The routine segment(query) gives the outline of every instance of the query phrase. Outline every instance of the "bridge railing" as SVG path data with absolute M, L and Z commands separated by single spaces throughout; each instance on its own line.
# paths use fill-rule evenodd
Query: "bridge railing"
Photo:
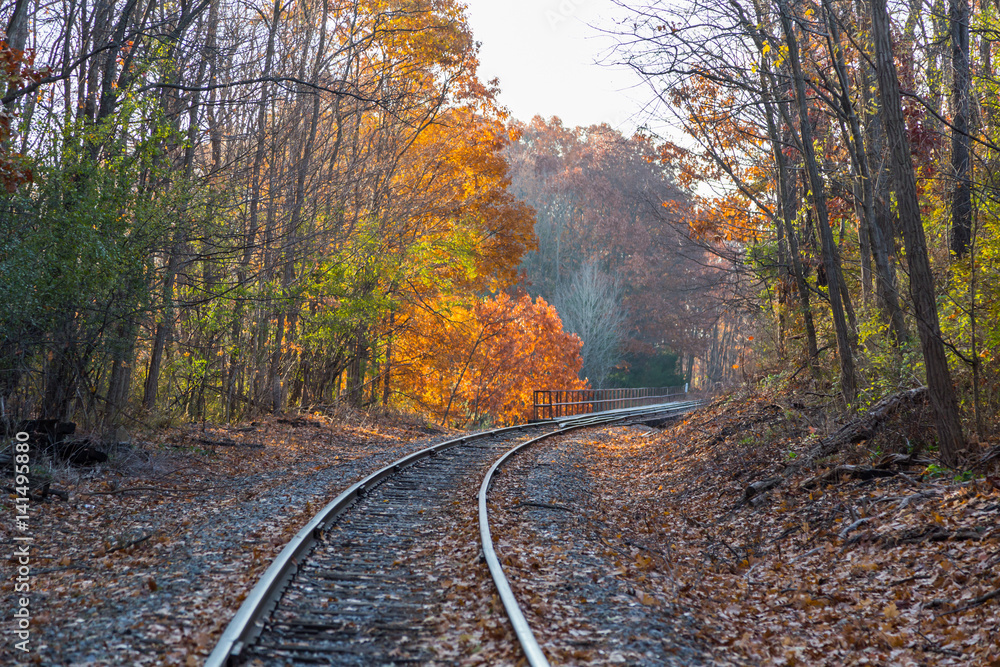
M 628 408 L 667 402 L 671 399 L 684 396 L 687 392 L 687 385 L 674 387 L 567 390 L 533 390 L 533 421 L 566 417 L 623 408 Z

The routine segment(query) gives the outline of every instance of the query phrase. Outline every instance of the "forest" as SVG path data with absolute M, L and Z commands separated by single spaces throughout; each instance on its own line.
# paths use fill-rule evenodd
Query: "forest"
M 4 105 L 0 136 L 0 282 L 0 397 L 5 418 L 75 419 L 95 428 L 177 419 L 236 421 L 257 414 L 349 405 L 415 411 L 447 424 L 521 419 L 531 389 L 681 384 L 711 390 L 734 383 L 809 377 L 856 410 L 910 385 L 929 385 L 944 455 L 951 461 L 992 422 L 997 408 L 997 80 L 992 59 L 999 21 L 995 4 L 800 2 L 619 3 L 612 59 L 639 72 L 652 91 L 651 117 L 684 130 L 683 140 L 642 127 L 630 138 L 607 125 L 569 128 L 557 118 L 513 119 L 497 100 L 499 82 L 479 80 L 476 40 L 458 1 L 373 2 L 322 0 L 265 4 L 13 0 L 2 7 Z
M 18 0 L 4 6 L 4 88 L 0 273 L 5 297 L 0 315 L 0 393 L 5 419 L 75 419 L 93 429 L 182 419 L 231 421 L 286 409 L 321 410 L 342 401 L 361 408 L 382 406 L 423 413 L 442 423 L 524 418 L 531 388 L 604 386 L 626 353 L 668 356 L 664 385 L 683 381 L 675 366 L 682 350 L 666 299 L 650 298 L 651 291 L 671 291 L 654 259 L 660 245 L 680 260 L 684 234 L 661 215 L 660 198 L 684 199 L 668 167 L 649 159 L 656 147 L 649 138 L 627 139 L 608 127 L 568 130 L 555 119 L 520 126 L 496 102 L 496 85 L 477 78 L 477 47 L 458 2 L 276 2 L 268 6 L 232 3 L 40 2 Z M 607 316 L 615 321 L 606 334 L 595 324 Z
M 739 360 L 730 367 L 747 378 L 788 378 L 804 371 L 831 385 L 847 409 L 866 408 L 885 395 L 927 383 L 942 460 L 952 465 L 995 425 L 998 390 L 996 369 L 998 288 L 998 81 L 994 61 L 999 26 L 996 3 L 932 2 L 718 2 L 697 0 L 672 10 L 661 4 L 627 5 L 631 15 L 616 25 L 621 47 L 616 55 L 650 82 L 662 111 L 686 131 L 687 144 L 665 144 L 662 160 L 675 166 L 680 186 L 700 183 L 686 221 L 692 234 L 720 246 L 740 277 L 730 295 L 740 305 L 733 345 L 747 347 L 749 368 Z
M 0 0 L 0 422 L 6 435 L 0 539 L 11 546 L 11 627 L 0 660 L 103 665 L 213 665 L 273 650 L 376 664 L 526 665 L 528 654 L 509 597 L 553 664 L 1000 665 L 1000 502 L 1000 75 L 1000 0 L 605 0 L 603 64 L 636 74 L 647 104 L 630 122 L 571 124 L 556 116 L 514 117 L 473 30 L 474 0 Z M 567 421 L 532 420 L 533 390 L 671 387 L 690 386 L 689 400 Z M 535 20 L 573 20 L 582 0 L 538 4 Z

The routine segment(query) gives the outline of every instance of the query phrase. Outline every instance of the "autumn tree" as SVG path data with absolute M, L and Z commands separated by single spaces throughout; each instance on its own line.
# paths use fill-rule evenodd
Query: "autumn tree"
M 965 446 L 958 408 L 939 325 L 933 276 L 928 257 L 924 229 L 922 223 L 912 160 L 900 99 L 900 93 L 884 0 L 872 0 L 871 9 L 880 102 L 885 118 L 885 129 L 891 153 L 893 179 L 899 214 L 899 221 L 905 241 L 910 278 L 910 291 L 923 353 L 930 397 L 936 413 L 936 422 L 942 457 L 946 463 L 954 465 Z
M 5 4 L 0 21 L 7 29 L 4 107 L 10 135 L 3 137 L 4 210 L 3 282 L 12 289 L 12 308 L 3 311 L 3 400 L 10 416 L 28 416 L 37 404 L 45 415 L 110 427 L 124 419 L 179 415 L 230 418 L 349 400 L 362 406 L 399 400 L 394 346 L 414 309 L 432 300 L 472 301 L 510 286 L 522 254 L 533 245 L 530 210 L 510 196 L 503 151 L 509 137 L 492 88 L 477 79 L 477 49 L 459 2 L 419 0 L 404 7 L 378 2 L 319 0 L 233 4 L 216 0 L 180 5 L 115 4 L 99 0 L 68 0 L 54 13 L 33 0 Z M 45 54 L 46 62 L 29 67 L 32 54 Z
M 748 296 L 741 302 L 780 360 L 789 341 L 805 339 L 806 365 L 832 346 L 837 347 L 838 380 L 847 403 L 867 402 L 922 375 L 934 393 L 943 458 L 953 464 L 963 442 L 949 366 L 959 362 L 972 369 L 971 395 L 978 407 L 981 383 L 976 312 L 982 302 L 975 286 L 994 269 L 964 256 L 979 241 L 991 245 L 984 221 L 994 215 L 985 192 L 996 185 L 972 166 L 991 142 L 973 126 L 989 96 L 975 94 L 993 83 L 991 43 L 962 26 L 988 23 L 989 8 L 952 3 L 947 14 L 940 2 L 927 14 L 916 3 L 897 14 L 836 0 L 796 3 L 694 1 L 673 7 L 622 3 L 620 59 L 649 80 L 661 110 L 689 135 L 688 143 L 663 152 L 676 166 L 681 181 L 702 182 L 701 192 L 716 186 L 717 194 L 697 199 L 686 218 L 696 234 L 728 241 L 734 275 L 746 278 L 731 294 Z M 914 357 L 908 331 L 916 325 L 923 353 Z M 941 48 L 952 45 L 950 67 Z M 924 362 L 907 371 L 908 358 Z M 936 251 L 951 246 L 952 257 Z M 906 274 L 896 268 L 905 259 Z
M 582 389 L 587 385 L 578 377 L 582 364 L 580 339 L 563 331 L 558 312 L 540 297 L 534 300 L 529 296 L 511 297 L 502 293 L 493 298 L 476 300 L 472 305 L 429 303 L 411 316 L 411 325 L 399 341 L 399 364 L 400 382 L 409 401 L 435 415 L 440 423 L 480 421 L 488 416 L 501 423 L 515 423 L 531 419 L 532 391 L 540 387 L 558 387 L 562 389 Z M 448 344 L 438 345 L 433 342 L 442 339 Z

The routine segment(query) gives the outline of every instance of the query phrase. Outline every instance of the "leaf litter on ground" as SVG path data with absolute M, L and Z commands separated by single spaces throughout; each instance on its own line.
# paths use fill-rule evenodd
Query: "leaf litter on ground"
M 400 420 L 376 420 L 359 413 L 336 422 L 319 416 L 289 418 L 275 417 L 236 426 L 191 425 L 146 433 L 132 446 L 117 448 L 110 463 L 92 468 L 49 467 L 50 485 L 70 492 L 68 501 L 33 502 L 30 509 L 31 559 L 31 650 L 27 662 L 66 665 L 201 665 L 244 598 L 287 541 L 327 502 L 357 479 L 398 458 L 444 437 L 428 438 L 429 429 Z M 0 661 L 7 663 L 26 659 L 10 642 L 0 646 Z M 12 545 L 12 521 L 0 526 L 0 538 Z M 3 496 L 4 514 L 12 514 L 12 497 Z
M 704 653 L 694 663 L 748 665 L 1000 665 L 1000 492 L 989 469 L 966 481 L 956 481 L 954 473 L 942 477 L 930 454 L 903 451 L 914 444 L 913 430 L 927 429 L 926 415 L 904 414 L 877 435 L 781 478 L 791 462 L 809 452 L 821 434 L 836 430 L 822 406 L 809 406 L 792 397 L 760 391 L 731 395 L 661 431 L 645 427 L 607 428 L 571 436 L 585 447 L 586 485 L 570 550 L 602 553 L 615 568 L 593 574 L 606 588 L 610 577 L 633 596 L 630 602 L 678 620 L 675 650 L 697 647 Z M 560 663 L 611 664 L 611 655 L 594 652 L 608 640 L 590 646 L 591 656 L 574 655 L 559 625 L 573 622 L 588 633 L 587 609 L 608 604 L 581 595 L 571 610 L 550 603 L 568 583 L 564 572 L 554 573 L 562 556 L 555 546 L 541 551 L 538 525 L 509 513 L 497 535 L 514 587 Z M 637 637 L 650 624 L 623 624 L 622 631 Z M 625 663 L 642 664 L 642 655 L 625 653 Z M 509 484 L 507 503 L 517 503 L 517 494 Z M 542 499 L 551 506 L 561 503 L 558 494 Z M 539 493 L 548 483 L 536 478 L 533 488 Z M 558 451 L 554 445 L 541 445 L 539 451 Z

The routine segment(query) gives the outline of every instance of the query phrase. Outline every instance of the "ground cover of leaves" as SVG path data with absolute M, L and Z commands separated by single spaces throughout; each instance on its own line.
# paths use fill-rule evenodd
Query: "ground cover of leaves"
M 330 499 L 354 481 L 399 457 L 446 437 L 432 436 L 417 423 L 374 421 L 358 413 L 336 423 L 320 418 L 269 419 L 236 428 L 191 426 L 155 434 L 156 440 L 115 451 L 109 464 L 90 469 L 58 468 L 51 470 L 51 487 L 69 491 L 69 502 L 56 499 L 31 504 L 31 662 L 49 665 L 201 665 L 245 595 L 291 536 Z M 13 501 L 4 493 L 0 539 L 12 546 Z M 0 662 L 9 665 L 24 659 L 6 639 L 0 647 Z
M 490 493 L 490 520 L 495 548 L 523 612 L 544 653 L 552 664 L 621 665 L 648 666 L 702 664 L 707 651 L 694 641 L 691 621 L 661 593 L 669 584 L 669 572 L 649 569 L 638 578 L 627 569 L 632 562 L 632 546 L 607 539 L 619 531 L 606 522 L 605 503 L 593 484 L 605 471 L 588 466 L 594 443 L 613 438 L 622 429 L 607 429 L 597 432 L 577 432 L 546 441 L 518 455 L 503 468 Z
M 501 474 L 494 491 L 510 498 L 494 515 L 497 548 L 533 626 L 557 664 L 893 665 L 1000 665 L 1000 535 L 996 459 L 976 469 L 976 476 L 964 483 L 928 464 L 927 454 L 902 457 L 929 427 L 925 416 L 905 414 L 872 441 L 849 446 L 839 455 L 788 477 L 779 487 L 748 497 L 752 483 L 773 478 L 834 427 L 825 407 L 783 396 L 760 393 L 730 397 L 662 430 L 636 426 L 582 431 L 534 449 Z M 414 427 L 271 419 L 240 428 L 179 429 L 159 443 L 117 453 L 113 464 L 92 470 L 56 469 L 51 484 L 69 491 L 71 500 L 32 504 L 32 657 L 35 663 L 59 665 L 201 664 L 246 592 L 291 535 L 333 494 L 385 463 L 436 440 Z M 478 553 L 474 503 L 478 480 L 470 479 L 451 531 L 429 547 L 442 562 L 438 585 L 450 604 L 427 623 L 439 626 L 443 663 L 509 665 L 521 662 Z M 882 468 L 892 476 L 865 480 L 822 475 L 842 462 Z M 0 657 L 5 664 L 19 659 L 5 642 Z M 0 538 L 11 545 L 10 522 L 5 521 Z M 4 495 L 2 512 L 11 517 L 11 501 Z
M 678 638 L 709 651 L 691 664 L 780 665 L 1000 665 L 1000 483 L 990 462 L 964 483 L 928 463 L 927 455 L 902 456 L 929 427 L 926 414 L 904 414 L 870 441 L 848 446 L 840 454 L 787 477 L 782 485 L 750 498 L 748 485 L 777 476 L 834 427 L 824 406 L 810 406 L 786 396 L 758 393 L 727 398 L 661 431 L 634 427 L 582 432 L 574 437 L 587 446 L 583 464 L 588 469 L 585 521 L 572 544 L 538 540 L 539 529 L 499 530 L 498 540 L 516 590 L 543 628 L 572 617 L 585 626 L 589 592 L 578 585 L 574 609 L 563 610 L 532 591 L 556 591 L 567 581 L 547 580 L 566 551 L 586 549 L 611 563 L 606 571 L 594 571 L 595 582 L 613 585 L 633 598 L 627 604 L 665 615 L 677 623 Z M 870 479 L 820 477 L 844 462 L 882 469 L 890 476 Z M 583 653 L 577 659 L 557 644 L 565 663 L 606 660 Z M 552 506 L 561 505 L 558 492 L 539 501 Z M 635 622 L 626 632 L 639 633 L 644 625 Z

